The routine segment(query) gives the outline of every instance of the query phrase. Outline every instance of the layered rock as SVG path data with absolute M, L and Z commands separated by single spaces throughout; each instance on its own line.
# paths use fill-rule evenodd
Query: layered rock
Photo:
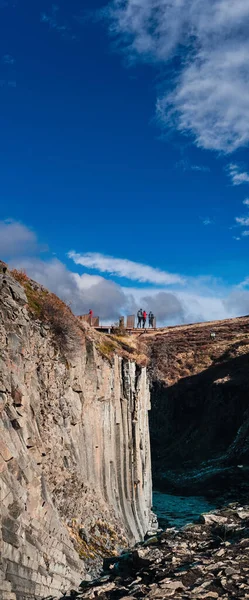
M 5 600 L 17 600 L 38 599 L 52 594 L 56 596 L 71 588 L 75 588 L 98 561 L 98 557 L 120 550 L 124 545 L 140 540 L 148 530 L 151 514 L 151 473 L 148 416 L 150 397 L 146 370 L 120 353 L 109 353 L 110 347 L 102 339 L 72 320 L 75 340 L 69 350 L 62 341 L 63 323 L 42 319 L 36 297 L 31 294 L 36 285 L 29 281 L 25 289 L 11 275 L 0 274 L 0 337 L 1 349 L 0 372 L 0 480 L 1 522 L 0 599 Z M 30 314 L 30 309 L 36 310 L 36 318 Z M 65 320 L 69 316 L 65 307 Z M 39 293 L 47 295 L 42 288 Z M 103 349 L 108 351 L 105 357 Z

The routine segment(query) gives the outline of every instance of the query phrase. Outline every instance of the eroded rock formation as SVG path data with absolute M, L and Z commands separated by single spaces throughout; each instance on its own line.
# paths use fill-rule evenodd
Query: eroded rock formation
M 0 599 L 5 600 L 32 600 L 51 595 L 57 596 L 68 589 L 75 588 L 103 555 L 110 554 L 142 538 L 148 529 L 151 515 L 151 473 L 148 416 L 150 397 L 146 369 L 125 357 L 125 352 L 110 354 L 110 345 L 87 328 L 83 329 L 65 306 L 62 311 L 62 318 L 58 320 L 58 308 L 42 288 L 29 281 L 21 285 L 9 274 L 0 274 L 0 341 L 1 347 L 0 370 L 0 475 L 1 526 L 0 531 L 1 556 L 0 563 Z M 40 317 L 46 303 L 47 319 Z M 64 328 L 68 319 L 66 334 Z M 67 348 L 68 335 L 70 343 Z

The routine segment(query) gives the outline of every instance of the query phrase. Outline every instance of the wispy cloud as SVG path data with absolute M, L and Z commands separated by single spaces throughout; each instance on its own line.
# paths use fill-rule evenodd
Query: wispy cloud
M 114 276 L 125 278 L 139 282 L 145 282 L 164 285 L 177 284 L 184 284 L 184 279 L 179 275 L 169 273 L 156 268 L 126 259 L 117 258 L 97 253 L 92 253 L 78 254 L 72 251 L 67 254 L 75 263 L 91 269 L 97 270 L 103 273 L 108 273 Z
M 241 238 L 236 236 L 233 236 L 233 239 L 237 241 L 240 241 Z
M 244 227 L 249 227 L 249 218 L 248 213 L 246 216 L 236 217 L 235 216 L 235 220 L 237 224 L 237 226 Z M 247 230 L 246 228 L 241 234 L 242 237 L 246 237 L 249 236 L 249 229 Z M 249 200 L 247 197 L 243 202 L 244 205 L 248 207 L 249 205 Z M 240 240 L 242 238 L 238 237 L 239 238 L 234 237 L 234 239 L 236 239 Z
M 12 55 L 8 54 L 5 54 L 1 57 L 0 62 L 0 88 L 8 87 L 9 88 L 17 88 L 16 73 L 15 65 L 16 61 L 15 59 Z
M 192 171 L 206 172 L 210 172 L 210 168 L 208 166 L 200 165 L 191 165 L 191 167 L 190 167 Z
M 247 277 L 236 287 L 241 288 L 248 287 L 249 285 L 249 277 Z
M 6 65 L 14 65 L 16 61 L 15 61 L 14 57 L 8 54 L 6 54 L 2 56 L 2 58 L 1 62 Z
M 56 31 L 63 38 L 72 40 L 76 40 L 77 36 L 73 33 L 72 29 L 68 23 L 64 21 L 62 24 L 60 13 L 60 7 L 56 4 L 52 4 L 51 10 L 46 12 L 42 12 L 40 16 L 41 23 L 47 24 L 50 29 Z
M 175 166 L 176 168 L 180 168 L 184 171 L 188 171 L 205 172 L 210 172 L 210 168 L 208 166 L 191 164 L 187 159 L 183 159 L 179 161 L 178 161 Z
M 249 226 L 249 217 L 236 217 L 235 220 L 238 225 L 243 226 Z
M 237 186 L 245 183 L 249 183 L 249 173 L 246 171 L 242 170 L 239 166 L 239 165 L 232 163 L 230 163 L 227 168 L 228 173 L 231 179 L 234 186 Z
M 249 10 L 248 0 L 215 0 L 211 2 L 198 0 L 176 0 L 172 2 L 168 0 L 112 0 L 103 13 L 109 20 L 111 34 L 116 37 L 118 48 L 129 57 L 130 62 L 148 62 L 159 66 L 162 73 L 162 65 L 167 63 L 177 54 L 179 67 L 178 74 L 174 72 L 169 83 L 169 70 L 165 76 L 165 92 L 157 99 L 157 117 L 161 125 L 166 128 L 172 127 L 184 134 L 189 134 L 194 138 L 196 145 L 202 148 L 228 153 L 249 144 L 249 42 L 248 38 Z
M 203 225 L 207 226 L 212 224 L 213 223 L 212 219 L 211 219 L 209 217 L 202 219 L 202 221 Z

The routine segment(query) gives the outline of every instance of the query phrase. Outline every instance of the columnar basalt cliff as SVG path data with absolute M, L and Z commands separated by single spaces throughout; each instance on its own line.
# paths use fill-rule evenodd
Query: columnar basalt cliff
M 110 554 L 142 538 L 148 529 L 151 515 L 151 472 L 148 415 L 150 396 L 146 368 L 138 364 L 116 345 L 82 326 L 65 306 L 56 306 L 56 298 L 34 283 L 20 277 L 21 285 L 11 274 L 0 274 L 0 476 L 1 523 L 0 532 L 1 555 L 0 562 L 0 599 L 5 600 L 33 600 L 52 595 L 57 596 L 68 589 L 75 588 L 102 556 Z

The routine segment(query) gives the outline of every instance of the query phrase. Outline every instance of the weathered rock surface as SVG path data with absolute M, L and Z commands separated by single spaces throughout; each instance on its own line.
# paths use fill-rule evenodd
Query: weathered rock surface
M 189 525 L 180 531 L 169 529 L 159 536 L 138 546 L 131 552 L 120 557 L 115 564 L 105 564 L 106 572 L 100 579 L 90 583 L 82 582 L 81 587 L 77 592 L 72 592 L 71 598 L 82 598 L 108 600 L 128 600 L 144 598 L 154 600 L 171 598 L 185 600 L 209 600 L 221 598 L 227 600 L 234 598 L 249 598 L 249 508 L 234 504 L 212 515 L 205 515 L 204 524 Z M 64 600 L 70 600 L 68 595 Z
M 51 595 L 57 596 L 69 589 L 77 587 L 84 576 L 101 562 L 103 555 L 112 555 L 126 545 L 142 539 L 149 527 L 151 515 L 151 474 L 148 417 L 150 398 L 146 369 L 116 354 L 108 360 L 96 347 L 102 348 L 99 338 L 74 320 L 71 324 L 78 341 L 70 353 L 62 343 L 63 320 L 68 318 L 68 309 L 64 308 L 62 321 L 57 319 L 57 312 L 52 305 L 48 307 L 54 319 L 53 325 L 39 318 L 40 307 L 37 300 L 37 288 L 34 296 L 32 282 L 28 282 L 25 289 L 10 275 L 0 274 L 0 493 L 1 511 L 0 534 L 0 600 L 32 600 Z M 38 315 L 34 319 L 30 313 L 30 305 Z M 39 290 L 47 302 L 46 290 Z

